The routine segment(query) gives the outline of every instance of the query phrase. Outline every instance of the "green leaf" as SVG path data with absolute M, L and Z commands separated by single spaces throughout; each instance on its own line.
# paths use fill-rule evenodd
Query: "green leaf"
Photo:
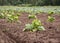
M 42 26 L 38 26 L 38 30 L 44 30 L 46 29 Z
M 41 21 L 37 19 L 34 19 L 32 22 L 33 25 L 36 26 L 42 25 Z
M 0 15 L 0 18 L 4 18 L 5 16 L 2 12 Z
M 7 17 L 11 17 L 12 15 L 11 14 L 7 14 Z
M 24 25 L 27 27 L 24 28 L 29 29 L 33 29 L 33 25 L 29 24 Z
M 32 31 L 33 27 L 31 24 L 26 24 L 24 29 L 22 30 L 24 31 L 28 31 L 26 30 Z
M 20 16 L 20 14 L 15 14 L 18 16 Z
M 35 28 L 31 30 L 34 32 L 38 30 Z

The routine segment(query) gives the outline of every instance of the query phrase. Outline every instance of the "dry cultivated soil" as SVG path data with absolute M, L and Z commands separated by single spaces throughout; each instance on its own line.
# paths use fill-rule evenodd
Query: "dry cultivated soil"
M 25 32 L 21 31 L 24 29 L 25 25 L 25 24 L 30 23 L 31 23 L 33 19 L 29 19 L 28 17 L 28 13 L 22 13 L 20 17 L 19 18 L 20 22 L 21 20 L 21 24 L 17 23 L 10 23 L 8 22 L 4 19 L 0 19 L 0 43 L 60 43 L 60 15 L 54 14 L 53 17 L 55 17 L 55 21 L 50 25 L 51 24 L 46 21 L 47 19 L 48 14 L 44 13 L 40 14 L 37 14 L 37 18 L 42 21 L 42 23 L 46 30 L 42 31 L 32 32 L 27 31 Z

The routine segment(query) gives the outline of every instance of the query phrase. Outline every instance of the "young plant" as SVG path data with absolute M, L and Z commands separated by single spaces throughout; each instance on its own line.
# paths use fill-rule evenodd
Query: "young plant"
M 45 30 L 45 29 L 42 24 L 40 20 L 36 19 L 34 19 L 31 24 L 27 24 L 25 25 L 25 29 L 23 29 L 23 31 L 27 31 L 28 30 L 33 32 L 36 31 Z
M 48 14 L 50 16 L 51 16 L 55 13 L 53 11 L 49 11 Z
M 47 18 L 48 22 L 52 22 L 50 23 L 54 22 L 55 18 L 51 16 L 48 16 L 48 20 Z
M 29 20 L 30 19 L 32 19 L 36 18 L 36 16 L 32 14 L 33 15 L 28 15 Z
M 52 23 L 53 21 L 54 23 L 55 18 L 53 16 L 54 12 L 51 11 L 47 14 L 49 14 L 47 21 Z
M 50 16 L 49 15 L 47 20 L 49 23 L 49 29 L 51 29 L 53 25 L 53 23 L 55 19 L 54 17 Z
M 8 22 L 13 22 L 18 21 L 18 17 L 20 16 L 16 15 L 7 14 L 7 17 L 6 18 Z
M 14 11 L 9 11 L 11 10 L 5 11 L 6 10 L 0 12 L 0 17 L 1 19 L 5 19 L 10 22 L 13 22 L 18 21 L 18 17 L 21 15 L 17 13 L 15 15 Z
M 5 15 L 2 13 L 0 13 L 0 18 L 3 19 L 5 18 Z

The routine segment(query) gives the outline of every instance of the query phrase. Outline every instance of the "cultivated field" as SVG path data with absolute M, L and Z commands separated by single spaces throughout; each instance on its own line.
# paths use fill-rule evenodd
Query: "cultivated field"
M 60 43 L 60 6 L 45 6 L 41 7 L 43 6 L 39 7 L 41 6 L 37 7 L 23 7 L 11 6 L 7 7 L 9 6 L 0 6 L 0 43 Z

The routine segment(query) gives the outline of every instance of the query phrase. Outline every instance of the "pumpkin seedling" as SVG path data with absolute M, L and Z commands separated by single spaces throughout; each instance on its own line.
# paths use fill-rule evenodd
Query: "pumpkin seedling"
M 33 19 L 37 17 L 34 15 L 28 15 L 29 20 L 30 19 Z
M 33 28 L 33 25 L 31 24 L 26 24 L 25 27 L 26 28 L 22 30 L 25 31 L 30 30 L 30 32 Z
M 50 22 L 52 22 L 56 19 L 54 17 L 50 16 L 49 15 L 47 20 Z
M 3 18 L 1 19 L 5 18 L 5 17 L 4 13 L 0 13 L 0 18 Z
M 9 22 L 15 21 L 14 22 L 18 20 L 18 16 L 16 15 L 8 15 L 7 18 Z
M 49 29 L 51 29 L 53 25 L 53 23 L 55 19 L 54 17 L 50 16 L 49 15 L 47 20 L 49 23 Z
M 49 11 L 48 14 L 50 16 L 51 16 L 55 13 L 53 11 Z
M 31 24 L 27 24 L 25 25 L 25 29 L 23 29 L 23 31 L 27 31 L 28 30 L 34 32 L 34 31 L 38 31 L 45 30 L 45 29 L 42 24 L 40 20 L 36 19 L 34 19 Z

